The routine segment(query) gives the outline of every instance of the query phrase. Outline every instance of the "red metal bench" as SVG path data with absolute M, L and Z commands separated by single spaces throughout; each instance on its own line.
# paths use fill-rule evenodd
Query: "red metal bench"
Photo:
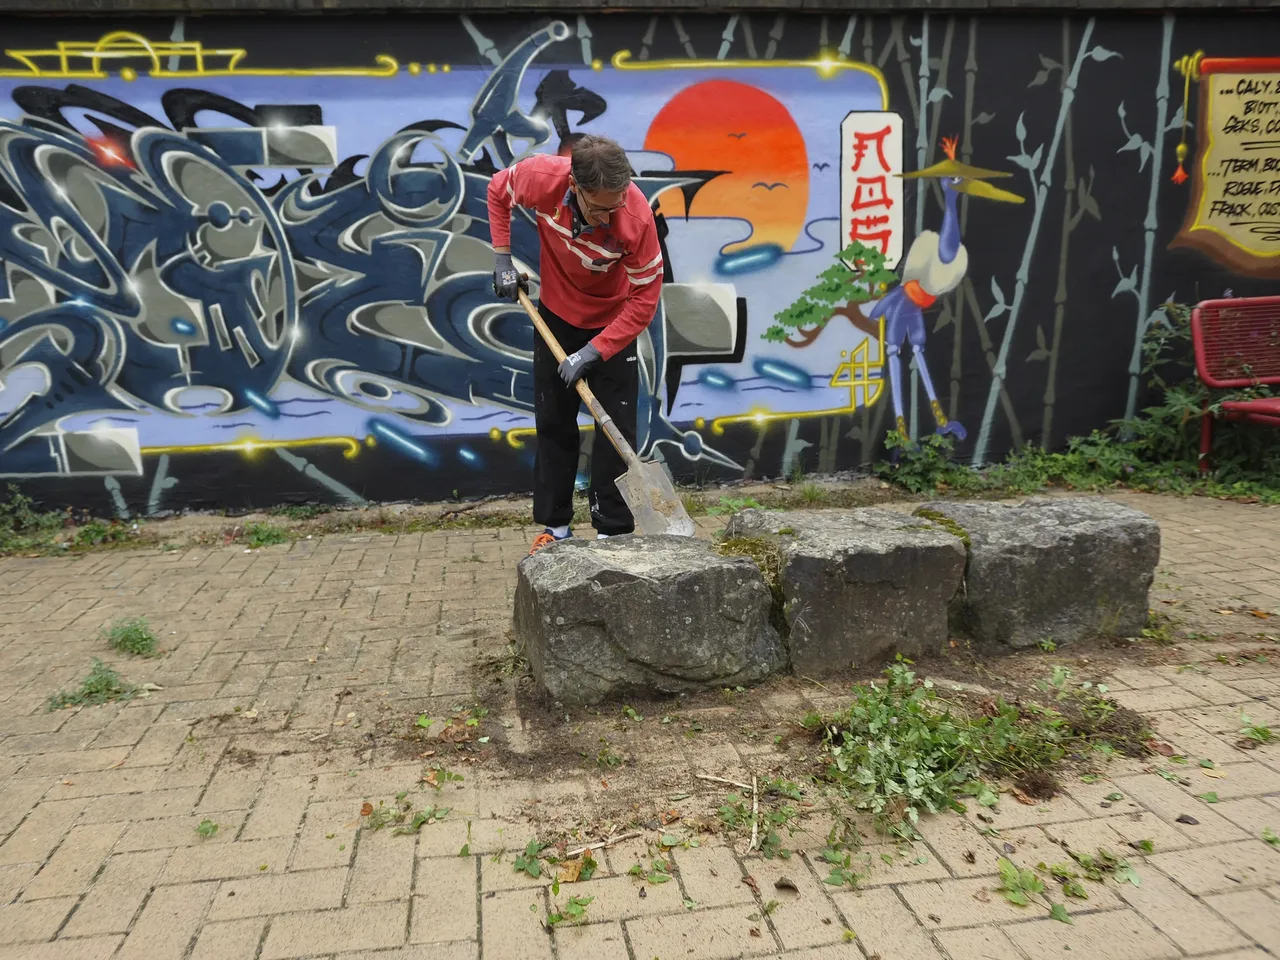
M 1262 385 L 1280 385 L 1280 297 L 1252 297 L 1202 301 L 1192 311 L 1191 325 L 1197 372 L 1204 385 L 1216 389 L 1236 389 Z M 1218 417 L 1228 421 L 1280 427 L 1280 397 L 1222 402 Z M 1207 410 L 1202 418 L 1199 467 L 1203 471 L 1208 471 L 1214 416 Z

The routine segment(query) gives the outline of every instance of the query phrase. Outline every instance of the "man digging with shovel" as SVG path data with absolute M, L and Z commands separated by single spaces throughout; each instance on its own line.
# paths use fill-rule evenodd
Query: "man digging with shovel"
M 572 502 L 579 455 L 578 417 L 581 400 L 574 386 L 583 377 L 632 450 L 635 444 L 638 379 L 636 339 L 655 317 L 663 281 L 663 261 L 653 213 L 641 190 L 631 182 L 631 168 L 623 149 L 610 139 L 587 135 L 574 144 L 571 157 L 535 154 L 494 175 L 487 194 L 492 245 L 495 251 L 494 292 L 501 298 L 518 301 L 526 280 L 514 266 L 510 249 L 511 206 L 529 207 L 535 214 L 540 244 L 540 315 L 567 355 L 559 364 L 542 336 L 535 336 L 533 364 L 536 448 L 533 515 L 546 528 L 533 542 L 531 553 L 555 541 L 571 537 Z M 593 525 L 601 538 L 634 532 L 635 520 L 615 481 L 628 467 L 614 445 L 599 438 L 593 445 L 588 496 Z

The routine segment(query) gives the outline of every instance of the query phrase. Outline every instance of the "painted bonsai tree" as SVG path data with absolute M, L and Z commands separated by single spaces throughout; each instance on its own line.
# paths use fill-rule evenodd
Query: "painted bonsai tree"
M 864 317 L 858 305 L 879 298 L 898 280 L 897 275 L 884 266 L 885 256 L 876 248 L 855 242 L 838 253 L 836 261 L 819 275 L 817 283 L 802 292 L 796 301 L 775 316 L 775 322 L 761 335 L 764 340 L 800 348 L 812 344 L 833 317 L 844 317 L 857 328 L 873 336 L 878 335 L 878 324 Z

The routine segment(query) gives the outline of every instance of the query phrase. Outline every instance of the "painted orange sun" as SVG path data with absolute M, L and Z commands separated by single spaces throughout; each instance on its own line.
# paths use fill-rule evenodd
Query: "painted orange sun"
M 809 171 L 806 148 L 801 132 L 786 107 L 774 97 L 756 87 L 735 81 L 716 79 L 694 84 L 674 96 L 656 115 L 646 135 L 644 149 L 667 154 L 673 158 L 677 169 L 730 171 L 714 179 L 698 191 L 686 215 L 697 217 L 734 217 L 751 221 L 752 237 L 729 250 L 771 242 L 789 251 L 805 225 L 809 188 Z M 658 209 L 669 218 L 686 216 L 685 201 L 680 191 L 672 190 L 663 195 Z

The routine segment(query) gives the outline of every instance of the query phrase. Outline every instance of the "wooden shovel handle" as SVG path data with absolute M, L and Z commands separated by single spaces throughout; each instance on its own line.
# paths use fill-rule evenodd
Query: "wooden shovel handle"
M 575 387 L 578 393 L 609 440 L 630 468 L 639 466 L 641 462 L 612 419 L 590 389 L 584 377 L 576 381 Z M 562 363 L 566 358 L 566 354 L 532 302 L 523 290 L 518 290 L 519 301 L 529 316 L 536 329 L 552 352 L 558 363 Z

